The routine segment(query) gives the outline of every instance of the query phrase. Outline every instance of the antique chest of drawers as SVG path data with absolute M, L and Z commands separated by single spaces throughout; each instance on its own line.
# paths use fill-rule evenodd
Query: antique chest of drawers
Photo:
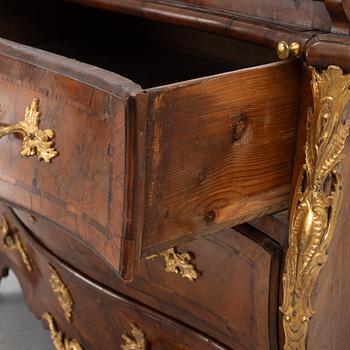
M 350 97 L 349 2 L 340 0 L 158 1 L 119 0 L 35 1 L 25 4 L 17 0 L 0 6 L 0 188 L 2 245 L 0 249 L 0 270 L 4 277 L 11 268 L 19 279 L 29 308 L 48 327 L 56 350 L 250 349 L 346 349 L 350 338 L 350 289 L 347 227 L 348 189 L 348 102 Z

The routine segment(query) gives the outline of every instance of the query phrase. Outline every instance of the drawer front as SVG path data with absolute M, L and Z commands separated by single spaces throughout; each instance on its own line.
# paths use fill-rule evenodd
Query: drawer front
M 59 56 L 4 40 L 0 40 L 0 124 L 7 126 L 1 137 L 21 121 L 27 123 L 30 116 L 40 116 L 40 120 L 33 119 L 37 131 L 24 134 L 25 148 L 21 136 L 6 136 L 0 140 L 0 197 L 14 206 L 49 219 L 66 229 L 93 249 L 125 279 L 131 280 L 139 259 L 173 246 L 180 242 L 216 232 L 253 218 L 285 208 L 288 204 L 295 146 L 299 96 L 300 64 L 290 61 L 270 64 L 143 90 L 129 80 L 113 73 Z M 39 155 L 52 163 L 37 160 L 36 156 L 26 157 L 41 148 L 50 147 L 52 159 L 45 153 Z M 46 142 L 33 146 L 39 136 Z M 46 143 L 53 136 L 54 145 Z M 77 42 L 85 51 L 84 42 Z
M 234 349 L 259 350 L 266 349 L 277 349 L 279 290 L 279 281 L 281 257 L 281 249 L 258 231 L 247 225 L 242 225 L 234 229 L 228 229 L 195 241 L 178 245 L 175 250 L 177 254 L 177 269 L 174 270 L 172 253 L 168 251 L 154 259 L 143 261 L 135 273 L 134 281 L 130 283 L 130 287 L 153 298 L 157 308 L 175 316 L 183 322 L 193 325 Z M 183 267 L 183 257 L 184 253 L 190 253 L 191 260 L 185 264 L 185 273 L 181 274 L 179 270 Z M 188 276 L 196 276 L 192 283 Z M 193 268 L 197 274 L 192 273 Z
M 38 160 L 37 156 L 25 157 L 21 154 L 22 148 L 22 137 L 15 134 L 4 137 L 0 140 L 0 196 L 6 200 L 49 218 L 70 231 L 96 249 L 112 265 L 118 270 L 123 221 L 125 175 L 125 101 L 133 89 L 138 87 L 126 79 L 99 69 L 54 55 L 3 40 L 0 44 L 0 123 L 8 127 L 24 120 L 26 108 L 32 104 L 33 99 L 39 99 L 40 129 L 51 129 L 55 132 L 54 146 L 58 153 L 49 163 Z
M 213 350 L 226 349 L 206 337 L 156 313 L 139 304 L 114 293 L 110 290 L 94 283 L 66 266 L 37 244 L 33 239 L 16 229 L 14 225 L 10 223 L 7 241 L 12 237 L 17 237 L 26 253 L 33 269 L 29 272 L 23 263 L 21 256 L 17 251 L 1 246 L 0 251 L 0 269 L 3 275 L 6 268 L 12 268 L 19 280 L 29 307 L 38 318 L 42 318 L 45 325 L 50 327 L 51 336 L 55 339 L 56 349 L 62 349 L 64 341 L 74 349 L 97 350 L 101 349 L 112 350 L 118 349 L 129 350 L 135 349 L 142 350 Z
M 26 212 L 15 210 L 16 218 L 11 212 L 7 214 L 22 232 L 29 231 L 41 240 L 42 244 L 59 256 L 64 258 L 69 264 L 100 282 L 151 307 L 177 319 L 190 326 L 198 329 L 233 349 L 260 350 L 277 348 L 278 310 L 279 300 L 278 296 L 281 262 L 281 250 L 278 245 L 250 225 L 242 225 L 234 229 L 225 230 L 189 243 L 183 243 L 176 246 L 177 264 L 170 266 L 164 258 L 174 258 L 172 254 L 164 254 L 142 260 L 135 272 L 133 282 L 123 284 L 96 254 L 74 239 L 70 235 L 48 221 L 39 217 L 28 216 Z M 173 267 L 183 267 L 184 277 L 175 273 Z M 190 253 L 189 260 L 183 259 L 183 253 Z

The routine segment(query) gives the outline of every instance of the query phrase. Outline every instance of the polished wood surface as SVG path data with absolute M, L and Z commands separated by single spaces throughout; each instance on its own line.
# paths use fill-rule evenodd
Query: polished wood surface
M 6 215 L 25 236 L 28 229 L 46 247 L 60 256 L 64 256 L 67 263 L 105 285 L 162 312 L 204 332 L 231 348 L 254 349 L 277 348 L 277 328 L 280 259 L 282 251 L 279 246 L 259 231 L 248 225 L 241 225 L 236 229 L 225 230 L 195 241 L 181 244 L 176 247 L 179 252 L 190 252 L 194 256 L 193 263 L 201 275 L 194 283 L 176 274 L 167 273 L 164 269 L 164 260 L 160 258 L 149 260 L 142 260 L 135 273 L 134 280 L 126 285 L 116 278 L 112 270 L 107 270 L 102 260 L 97 258 L 92 250 L 83 246 L 66 232 L 43 218 L 30 216 L 24 211 L 14 210 L 17 218 L 7 209 Z
M 313 105 L 310 89 L 310 65 L 322 70 L 333 64 L 350 73 L 349 35 L 350 0 L 247 0 L 243 1 L 201 0 L 122 1 L 116 0 L 35 0 L 25 4 L 19 0 L 0 4 L 0 126 L 6 126 L 23 119 L 24 111 L 33 98 L 40 98 L 41 127 L 54 129 L 59 156 L 50 164 L 20 157 L 21 138 L 15 135 L 0 139 L 0 200 L 7 207 L 3 210 L 23 242 L 18 251 L 0 248 L 0 275 L 5 277 L 8 267 L 14 269 L 22 284 L 29 307 L 39 316 L 45 311 L 51 311 L 66 338 L 76 338 L 86 350 L 119 348 L 122 334 L 130 334 L 132 321 L 143 330 L 150 349 L 248 349 L 282 349 L 285 343 L 282 316 L 278 308 L 282 302 L 282 271 L 289 238 L 288 208 L 291 192 L 297 193 L 296 178 L 304 161 L 307 122 L 306 117 Z M 347 279 L 349 243 L 347 228 L 349 167 L 347 146 L 344 167 L 344 200 L 326 267 L 321 274 L 311 301 L 317 313 L 310 319 L 307 349 L 347 350 L 349 335 L 350 284 Z M 200 277 L 193 282 L 165 270 L 163 257 L 146 259 L 169 248 L 188 253 Z M 67 323 L 48 282 L 49 264 L 53 265 L 69 288 L 75 301 L 73 324 Z M 277 63 L 276 46 L 281 41 L 300 49 L 293 59 Z M 22 249 L 27 249 L 33 269 L 30 275 L 25 255 Z
M 346 72 L 350 72 L 350 64 L 349 57 L 350 47 L 348 44 L 348 36 L 337 36 L 330 34 L 319 34 L 305 46 L 305 56 L 309 64 L 316 67 L 323 68 L 327 68 L 329 65 L 334 64 L 340 66 Z
M 62 60 L 60 57 L 2 40 L 0 44 L 0 85 L 1 123 L 7 125 L 13 124 L 23 119 L 25 109 L 33 98 L 39 98 L 42 117 L 41 125 L 54 129 L 56 134 L 55 144 L 60 154 L 51 164 L 44 164 L 33 157 L 28 159 L 20 155 L 21 139 L 8 137 L 1 140 L 0 147 L 3 156 L 0 161 L 1 169 L 0 191 L 2 198 L 52 219 L 73 232 L 100 252 L 109 263 L 118 268 L 121 233 L 123 229 L 122 214 L 123 216 L 125 157 L 125 113 L 124 104 L 131 92 L 139 90 L 138 86 L 126 79 L 86 65 L 69 60 Z
M 341 34 L 350 34 L 349 31 L 350 2 L 347 0 L 323 0 L 331 17 L 332 23 L 331 32 Z
M 176 349 L 183 350 L 221 350 L 228 349 L 200 333 L 192 330 L 175 321 L 149 309 L 134 301 L 121 296 L 81 275 L 44 250 L 31 238 L 21 232 L 20 237 L 33 265 L 33 270 L 30 274 L 24 268 L 19 255 L 9 251 L 1 245 L 0 252 L 0 275 L 5 276 L 8 268 L 12 269 L 18 278 L 24 294 L 25 299 L 31 311 L 40 319 L 46 311 L 54 317 L 57 328 L 62 331 L 65 339 L 76 339 L 85 350 L 102 349 L 110 350 L 120 348 L 122 341 L 122 334 L 130 334 L 131 324 L 135 324 L 144 332 L 147 343 L 150 348 L 158 350 L 172 350 Z M 49 281 L 53 267 L 68 290 L 73 301 L 72 312 L 72 322 L 68 323 L 53 291 Z
M 329 251 L 328 261 L 319 277 L 313 300 L 313 307 L 316 313 L 314 318 L 310 322 L 309 337 L 308 335 L 307 345 L 309 349 L 333 349 L 346 350 L 349 344 L 350 334 L 349 323 L 350 325 L 350 281 L 349 277 L 350 265 L 349 257 L 350 249 L 349 229 L 350 221 L 349 217 L 350 199 L 349 179 L 350 175 L 350 163 L 348 157 L 344 165 L 344 196 L 342 209 L 340 211 L 335 233 Z M 349 144 L 347 150 L 347 158 L 349 154 Z

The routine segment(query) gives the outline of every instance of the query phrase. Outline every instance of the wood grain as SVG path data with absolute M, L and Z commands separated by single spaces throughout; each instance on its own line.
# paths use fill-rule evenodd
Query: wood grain
M 182 238 L 197 234 L 207 234 L 222 228 L 234 225 L 254 217 L 283 209 L 288 201 L 294 152 L 299 103 L 299 65 L 291 61 L 284 63 L 278 63 L 234 72 L 211 78 L 149 90 L 148 105 L 148 115 L 145 206 L 144 228 L 142 240 L 144 255 L 150 254 L 154 248 L 164 242 L 170 245 Z M 234 117 L 242 113 L 247 116 L 247 130 L 240 140 L 233 142 Z

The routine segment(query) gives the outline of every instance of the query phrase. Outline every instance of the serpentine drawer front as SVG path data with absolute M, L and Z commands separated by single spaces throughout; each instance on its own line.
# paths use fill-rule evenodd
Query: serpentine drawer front
M 126 350 L 221 350 L 227 349 L 208 338 L 129 299 L 123 297 L 87 279 L 58 260 L 22 231 L 18 232 L 11 222 L 10 226 L 18 234 L 32 262 L 33 270 L 30 274 L 24 267 L 19 255 L 14 254 L 1 245 L 0 250 L 0 276 L 4 276 L 9 268 L 13 270 L 19 279 L 25 298 L 31 310 L 49 329 L 56 350 L 66 349 L 83 350 L 113 350 L 117 349 Z
M 178 244 L 174 249 L 141 261 L 134 275 L 133 281 L 126 284 L 116 277 L 112 269 L 106 267 L 104 262 L 95 255 L 93 251 L 79 242 L 55 224 L 44 218 L 29 216 L 27 212 L 15 209 L 14 213 L 7 208 L 6 215 L 24 235 L 30 234 L 40 240 L 45 247 L 59 256 L 64 256 L 67 263 L 95 280 L 156 310 L 160 310 L 164 313 L 216 339 L 230 348 L 256 350 L 277 348 L 279 281 L 282 249 L 268 237 L 248 224 L 241 225 L 235 229 L 227 229 L 191 242 Z M 173 273 L 181 268 L 184 273 Z M 188 254 L 188 259 L 184 259 L 184 254 Z
M 259 61 L 245 61 L 244 51 L 238 46 L 234 64 L 224 63 L 220 57 L 211 57 L 209 62 L 195 52 L 191 57 L 185 51 L 186 35 L 171 27 L 180 52 L 169 55 L 166 50 L 167 38 L 148 34 L 141 29 L 134 34 L 135 20 L 129 19 L 128 26 L 138 40 L 112 42 L 109 37 L 87 40 L 59 41 L 48 38 L 43 45 L 35 36 L 21 40 L 60 54 L 51 53 L 4 39 L 0 39 L 0 125 L 10 127 L 25 119 L 27 108 L 34 108 L 37 130 L 51 130 L 44 139 L 53 155 L 45 162 L 35 157 L 23 157 L 23 135 L 4 136 L 0 141 L 0 197 L 16 206 L 48 218 L 68 230 L 91 247 L 125 278 L 130 278 L 138 259 L 164 250 L 183 240 L 241 223 L 250 218 L 286 207 L 289 196 L 296 130 L 299 93 L 299 64 L 291 61 L 259 65 Z M 150 36 L 156 46 L 157 56 L 143 46 Z M 33 156 L 41 146 L 36 143 L 26 152 Z M 78 61 L 85 61 L 110 69 L 105 70 Z M 48 26 L 46 31 L 56 37 L 55 29 Z M 136 83 L 116 73 L 124 73 Z M 98 61 L 107 56 L 111 62 Z M 69 54 L 77 60 L 63 57 Z

